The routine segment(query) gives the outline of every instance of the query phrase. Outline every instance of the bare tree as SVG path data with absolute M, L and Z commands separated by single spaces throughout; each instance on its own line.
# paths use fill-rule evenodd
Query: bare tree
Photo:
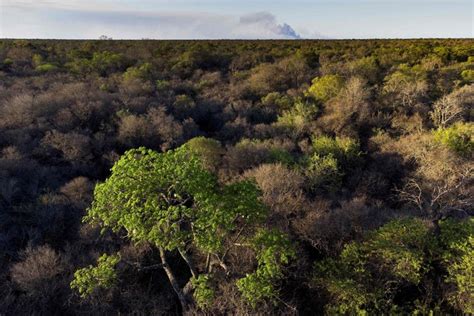
M 437 127 L 443 128 L 453 123 L 462 119 L 462 115 L 466 108 L 474 103 L 474 85 L 469 85 L 471 86 L 466 86 L 448 95 L 442 97 L 434 103 L 433 110 L 430 114 L 432 119 L 434 123 Z
M 474 181 L 473 175 L 474 169 L 472 165 L 468 165 L 462 170 L 460 170 L 441 181 L 437 182 L 423 181 L 422 179 L 410 178 L 402 188 L 396 190 L 402 200 L 414 206 L 422 213 L 426 213 L 437 227 L 439 220 L 453 215 L 453 212 L 464 215 L 469 215 L 470 210 L 474 202 L 473 188 L 472 185 Z

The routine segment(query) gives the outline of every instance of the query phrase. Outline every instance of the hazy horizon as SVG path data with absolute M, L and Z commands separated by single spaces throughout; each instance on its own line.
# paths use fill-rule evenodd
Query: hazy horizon
M 256 1 L 244 0 L 237 3 L 227 0 L 216 1 L 168 0 L 153 1 L 149 0 L 121 0 L 112 2 L 108 0 L 63 1 L 51 0 L 0 0 L 0 38 L 75 39 L 96 39 L 103 35 L 116 39 L 366 39 L 469 38 L 473 37 L 473 6 L 470 0 L 439 1 L 435 0 L 397 1 L 384 0 L 380 1 L 369 0 L 309 1 L 305 0 L 289 1 Z

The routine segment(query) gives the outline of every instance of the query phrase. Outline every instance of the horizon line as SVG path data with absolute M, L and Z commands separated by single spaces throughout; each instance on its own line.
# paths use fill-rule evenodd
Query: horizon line
M 333 41 L 356 40 L 474 40 L 474 37 L 401 37 L 381 37 L 341 38 L 289 38 L 285 39 L 279 38 L 210 38 L 167 38 L 169 39 L 161 38 L 109 38 L 105 39 L 95 38 L 39 38 L 5 37 L 0 37 L 0 40 L 55 40 L 78 41 L 155 41 Z

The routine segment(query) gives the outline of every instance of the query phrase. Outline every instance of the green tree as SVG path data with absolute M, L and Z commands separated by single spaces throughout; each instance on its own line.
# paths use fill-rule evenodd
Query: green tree
M 383 93 L 387 96 L 390 103 L 395 107 L 400 106 L 406 110 L 422 100 L 428 93 L 428 88 L 427 73 L 419 64 L 412 67 L 406 64 L 403 64 L 398 67 L 396 71 L 392 73 L 385 78 L 385 83 L 383 89 Z
M 461 72 L 461 76 L 465 82 L 469 83 L 473 83 L 474 81 L 474 70 L 470 69 L 466 69 L 468 70 L 464 70 Z
M 317 116 L 319 112 L 319 107 L 314 101 L 310 100 L 306 100 L 298 99 L 290 109 L 283 111 L 282 115 L 278 116 L 278 120 L 277 124 L 281 126 L 289 127 L 299 132 L 305 130 L 308 126 Z
M 338 258 L 328 258 L 315 264 L 315 282 L 329 293 L 331 299 L 326 308 L 328 313 L 345 314 L 383 314 L 396 312 L 411 313 L 438 308 L 443 304 L 442 299 L 430 296 L 431 292 L 423 290 L 434 286 L 439 288 L 431 289 L 436 293 L 445 293 L 446 299 L 452 308 L 463 313 L 472 313 L 474 299 L 472 290 L 474 286 L 472 256 L 474 249 L 473 237 L 474 229 L 474 222 L 472 218 L 464 221 L 445 220 L 440 223 L 440 233 L 425 221 L 414 218 L 406 218 L 393 220 L 375 231 L 369 232 L 362 241 L 347 244 Z M 402 302 L 396 297 L 410 288 L 416 289 L 411 297 Z M 447 293 L 443 288 L 449 285 Z M 438 278 L 444 281 L 438 283 Z
M 325 102 L 332 98 L 336 96 L 343 87 L 343 80 L 340 76 L 336 75 L 325 75 L 325 76 L 314 78 L 312 81 L 312 85 L 308 88 L 307 94 L 320 101 Z
M 124 79 L 127 80 L 133 79 L 150 80 L 152 76 L 152 66 L 150 63 L 146 62 L 139 66 L 135 66 L 127 68 L 126 72 L 123 75 Z
M 434 132 L 434 140 L 446 146 L 452 150 L 459 154 L 467 157 L 471 157 L 474 152 L 474 123 L 457 123 L 447 128 L 440 128 Z
M 321 188 L 331 192 L 337 191 L 341 184 L 342 178 L 346 172 L 353 170 L 359 164 L 361 154 L 358 142 L 350 138 L 335 138 L 324 136 L 313 137 L 312 144 L 312 154 L 307 158 L 305 171 L 309 179 L 310 184 L 313 189 Z
M 474 314 L 474 223 L 474 219 L 470 218 L 469 220 L 458 222 L 451 220 L 442 221 L 440 225 L 441 230 L 440 241 L 441 246 L 444 250 L 441 255 L 442 261 L 446 268 L 447 274 L 445 281 L 450 286 L 447 295 L 448 302 L 454 307 L 460 310 L 465 314 Z
M 103 183 L 97 185 L 94 192 L 94 200 L 85 220 L 89 222 L 98 224 L 104 229 L 110 228 L 113 232 L 125 231 L 128 238 L 135 243 L 148 243 L 154 245 L 160 253 L 161 264 L 185 311 L 193 301 L 202 307 L 207 305 L 213 296 L 210 279 L 212 267 L 207 264 L 205 271 L 199 272 L 194 265 L 189 253 L 190 248 L 196 249 L 208 257 L 213 256 L 220 261 L 219 265 L 225 267 L 225 256 L 233 244 L 225 243 L 226 239 L 237 230 L 254 230 L 266 215 L 266 210 L 259 199 L 260 193 L 255 184 L 247 180 L 222 186 L 218 184 L 216 177 L 205 169 L 202 162 L 187 143 L 178 149 L 160 153 L 144 148 L 128 150 L 113 167 L 111 176 Z M 98 267 L 79 270 L 72 285 L 82 293 L 89 294 L 97 287 L 110 284 L 101 282 L 100 275 L 94 272 L 102 266 L 100 261 Z M 173 271 L 167 262 L 167 256 L 170 251 L 177 251 L 189 268 L 191 278 L 184 287 L 180 287 Z M 234 244 L 241 234 L 232 240 Z M 194 287 L 194 299 L 190 298 Z M 279 260 L 284 265 L 284 260 Z

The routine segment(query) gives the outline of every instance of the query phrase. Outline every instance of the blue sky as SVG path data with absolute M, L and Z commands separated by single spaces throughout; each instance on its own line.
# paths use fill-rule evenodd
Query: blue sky
M 0 0 L 0 38 L 97 38 L 101 35 L 106 35 L 115 39 L 127 38 L 134 39 L 146 38 L 167 39 L 197 39 L 242 38 L 246 39 L 263 38 L 408 38 L 431 37 L 474 37 L 473 14 L 473 0 L 295 0 L 291 1 L 271 0 L 254 1 L 248 0 L 218 0 L 213 1 L 177 0 Z

